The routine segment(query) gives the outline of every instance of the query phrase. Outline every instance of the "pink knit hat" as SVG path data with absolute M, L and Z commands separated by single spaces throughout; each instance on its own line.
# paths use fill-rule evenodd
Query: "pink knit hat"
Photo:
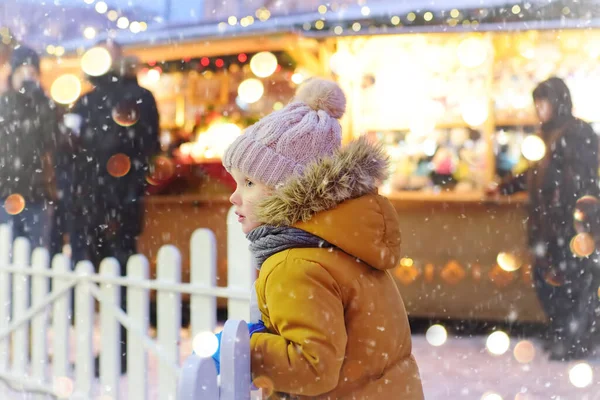
M 301 86 L 292 102 L 280 110 L 272 113 L 251 126 L 227 148 L 223 158 L 223 164 L 230 174 L 232 169 L 237 169 L 247 176 L 273 188 L 283 183 L 294 174 L 302 174 L 304 169 L 309 163 L 322 157 L 332 155 L 341 145 L 341 126 L 338 120 L 343 116 L 346 105 L 346 99 L 342 90 L 335 82 L 314 77 Z

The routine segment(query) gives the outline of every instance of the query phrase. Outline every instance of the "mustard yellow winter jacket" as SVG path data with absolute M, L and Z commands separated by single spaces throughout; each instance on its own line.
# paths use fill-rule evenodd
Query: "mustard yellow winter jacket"
M 397 213 L 388 200 L 376 194 L 376 186 L 385 175 L 387 162 L 381 150 L 361 139 L 350 144 L 335 154 L 308 167 L 302 176 L 289 181 L 259 206 L 259 216 L 263 222 L 273 225 L 293 226 L 314 234 L 332 244 L 334 248 L 294 248 L 277 253 L 264 262 L 255 285 L 259 309 L 269 333 L 255 333 L 251 339 L 252 365 L 253 378 L 269 382 L 276 393 L 270 398 L 329 399 L 386 399 L 422 400 L 423 394 L 417 363 L 411 353 L 410 329 L 403 301 L 389 270 L 399 263 L 401 238 Z

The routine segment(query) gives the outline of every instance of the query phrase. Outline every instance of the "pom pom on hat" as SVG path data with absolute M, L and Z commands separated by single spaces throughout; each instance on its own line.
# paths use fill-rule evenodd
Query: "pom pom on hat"
M 303 102 L 316 111 L 323 110 L 333 118 L 340 119 L 344 114 L 346 107 L 346 98 L 342 90 L 336 82 L 319 78 L 312 78 L 301 85 L 297 92 L 294 100 Z

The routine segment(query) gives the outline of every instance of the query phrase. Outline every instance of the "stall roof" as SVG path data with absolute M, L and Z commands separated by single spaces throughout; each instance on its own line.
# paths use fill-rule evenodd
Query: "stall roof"
M 400 0 L 394 1 L 373 3 L 369 5 L 369 13 L 365 16 L 360 5 L 352 5 L 335 12 L 330 10 L 324 15 L 316 12 L 286 15 L 275 15 L 267 21 L 258 21 L 246 27 L 238 25 L 232 26 L 224 22 L 217 23 L 175 24 L 156 25 L 146 31 L 135 34 L 128 31 L 118 31 L 114 39 L 123 45 L 129 47 L 149 47 L 202 40 L 206 41 L 267 35 L 278 33 L 296 33 L 311 37 L 337 36 L 333 29 L 339 26 L 343 31 L 340 35 L 353 35 L 428 32 L 514 31 L 564 29 L 580 29 L 600 27 L 600 18 L 593 18 L 600 9 L 600 0 L 591 0 L 574 3 L 568 17 L 561 13 L 564 3 L 545 0 L 532 0 L 519 2 L 503 0 L 463 0 L 459 1 L 419 0 Z M 451 9 L 458 9 L 464 17 L 477 22 L 476 26 L 458 24 L 452 27 L 446 23 Z M 91 45 L 90 40 L 78 39 L 63 43 L 67 52 L 73 52 Z M 434 18 L 429 22 L 407 20 L 407 14 L 414 13 L 421 19 L 426 12 L 430 12 Z M 350 28 L 354 22 L 362 23 L 364 29 L 355 32 Z M 523 13 L 514 15 L 510 9 L 519 4 Z M 401 22 L 396 26 L 389 22 L 392 16 L 398 16 Z M 315 28 L 315 22 L 320 20 L 324 22 L 324 27 L 320 30 Z M 106 38 L 105 34 L 96 38 L 98 40 Z

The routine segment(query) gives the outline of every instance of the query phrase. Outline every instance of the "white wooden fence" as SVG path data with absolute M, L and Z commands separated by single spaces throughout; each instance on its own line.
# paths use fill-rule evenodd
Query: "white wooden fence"
M 89 261 L 80 262 L 71 272 L 70 260 L 63 254 L 55 256 L 51 264 L 46 249 L 38 248 L 32 253 L 27 239 L 17 238 L 13 244 L 10 227 L 0 225 L 0 359 L 0 380 L 16 390 L 33 394 L 35 399 L 60 398 L 95 399 L 149 399 L 148 354 L 152 353 L 158 360 L 157 389 L 157 399 L 250 399 L 250 371 L 247 327 L 243 320 L 249 320 L 250 291 L 256 274 L 251 265 L 247 242 L 231 210 L 228 217 L 228 287 L 216 287 L 217 268 L 215 235 L 208 229 L 199 229 L 191 236 L 190 283 L 181 283 L 181 257 L 177 248 L 169 245 L 161 247 L 157 259 L 157 279 L 149 280 L 149 263 L 143 255 L 135 255 L 128 260 L 126 277 L 119 277 L 119 264 L 112 257 L 102 261 L 98 275 Z M 228 298 L 228 318 L 232 321 L 226 325 L 222 343 L 222 368 L 220 397 L 214 372 L 203 372 L 212 360 L 191 356 L 182 367 L 179 355 L 181 324 L 181 293 L 190 293 L 191 333 L 193 337 L 204 332 L 213 332 L 216 328 L 216 297 Z M 127 329 L 127 393 L 120 390 L 120 324 Z M 149 336 L 150 290 L 157 290 L 157 340 Z M 99 383 L 94 377 L 93 330 L 99 322 L 101 349 Z M 73 369 L 69 361 L 69 334 L 75 334 L 76 355 Z M 127 286 L 127 314 L 120 307 L 120 286 Z M 99 302 L 99 321 L 94 309 L 94 300 Z M 74 295 L 75 315 L 71 316 L 71 302 Z M 71 318 L 75 319 L 75 330 L 70 330 Z

